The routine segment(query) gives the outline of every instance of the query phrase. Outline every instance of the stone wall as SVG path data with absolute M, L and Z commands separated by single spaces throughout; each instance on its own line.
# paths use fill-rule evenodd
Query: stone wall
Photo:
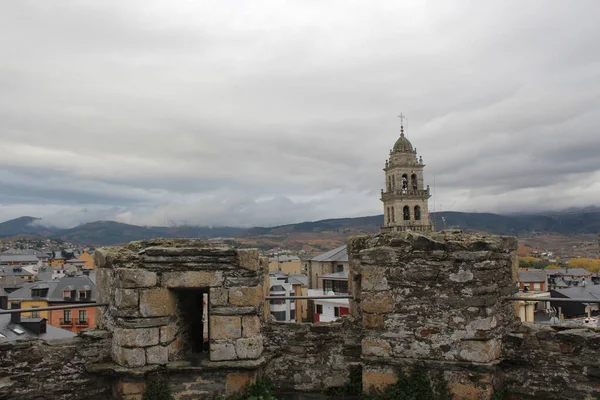
M 110 360 L 110 333 L 103 331 L 90 330 L 82 332 L 78 337 L 50 341 L 32 340 L 0 342 L 0 400 L 20 400 L 24 399 L 49 400 L 75 400 L 79 399 L 94 400 L 104 400 L 111 397 L 112 393 L 110 382 L 94 374 L 88 373 L 86 367 L 91 364 L 104 362 Z
M 570 326 L 543 326 L 526 323 L 519 326 L 519 328 L 505 337 L 503 351 L 504 360 L 502 367 L 504 374 L 504 385 L 512 399 L 600 399 L 600 328 L 581 328 Z
M 447 231 L 425 235 L 413 233 L 359 237 L 351 238 L 348 245 L 355 291 L 354 314 L 363 324 L 362 350 L 363 372 L 363 385 L 366 390 L 379 389 L 396 381 L 396 369 L 415 364 L 425 365 L 429 370 L 441 372 L 453 393 L 460 398 L 470 397 L 483 398 L 492 394 L 494 375 L 501 358 L 502 338 L 515 323 L 511 304 L 500 299 L 517 291 L 513 281 L 513 273 L 516 269 L 516 239 Z
M 264 321 L 265 274 L 268 265 L 259 261 L 257 250 L 240 250 L 196 240 L 155 240 L 131 243 L 123 248 L 97 250 L 99 301 L 110 305 L 102 310 L 100 322 L 105 331 L 88 331 L 77 338 L 52 342 L 32 341 L 0 342 L 0 399 L 102 399 L 141 400 L 148 379 L 157 374 L 168 378 L 175 399 L 187 400 L 225 393 L 233 393 L 262 374 L 274 382 L 278 392 L 302 391 L 313 392 L 344 386 L 353 365 L 361 365 L 364 390 L 381 389 L 396 381 L 396 371 L 415 365 L 424 366 L 434 382 L 445 381 L 456 399 L 488 399 L 495 389 L 506 389 L 510 399 L 539 399 L 600 398 L 600 330 L 520 324 L 514 317 L 512 303 L 502 299 L 516 291 L 516 239 L 452 231 L 423 235 L 412 232 L 350 238 L 348 243 L 352 292 L 351 314 L 334 323 L 293 324 Z M 191 351 L 187 316 L 182 314 L 190 289 L 209 293 L 210 352 L 199 355 Z
M 122 378 L 116 391 L 123 398 L 135 398 L 139 393 L 132 392 L 143 386 L 144 374 L 157 372 L 168 373 L 174 393 L 181 399 L 195 398 L 221 391 L 233 391 L 237 383 L 253 379 L 262 363 L 263 342 L 261 317 L 264 305 L 263 285 L 267 266 L 259 261 L 258 250 L 243 250 L 193 239 L 170 240 L 158 239 L 131 243 L 123 248 L 100 249 L 96 251 L 96 258 L 99 301 L 110 303 L 102 313 L 101 324 L 113 333 L 111 353 L 114 366 L 103 366 L 103 373 L 119 374 Z M 208 306 L 208 323 L 201 329 L 203 311 Z M 210 341 L 207 346 L 201 339 L 208 327 Z M 203 304 L 204 295 L 208 295 L 208 304 Z
M 360 328 L 351 316 L 342 318 L 341 322 L 327 323 L 304 324 L 272 322 L 267 323 L 264 328 L 265 340 L 265 350 L 264 355 L 267 361 L 263 374 L 272 380 L 278 392 L 318 392 L 337 387 L 342 387 L 347 381 L 351 366 L 360 365 Z

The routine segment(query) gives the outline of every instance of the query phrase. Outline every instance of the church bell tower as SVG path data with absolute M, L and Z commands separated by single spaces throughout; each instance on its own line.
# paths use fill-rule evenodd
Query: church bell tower
M 401 122 L 400 138 L 396 141 L 384 168 L 386 181 L 386 189 L 381 191 L 381 200 L 384 205 L 384 224 L 381 228 L 381 233 L 407 231 L 429 232 L 433 230 L 428 211 L 428 200 L 431 196 L 429 186 L 424 187 L 423 170 L 425 166 L 421 157 L 417 157 L 417 151 L 405 136 L 403 122 L 404 116 L 400 114 Z

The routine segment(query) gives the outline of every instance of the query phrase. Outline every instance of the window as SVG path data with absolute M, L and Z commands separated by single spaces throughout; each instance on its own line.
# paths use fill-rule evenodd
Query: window
M 391 221 L 391 214 L 390 209 L 391 208 L 387 207 L 387 220 L 389 224 Z
M 395 222 L 395 208 L 393 207 L 391 208 L 392 212 L 392 222 Z
M 340 308 L 338 307 L 334 307 L 334 316 L 336 317 L 340 317 Z
M 35 311 L 31 312 L 31 318 L 40 318 L 40 312 L 38 311 Z M 31 306 L 31 308 L 41 308 L 38 306 Z
M 65 323 L 70 323 L 72 319 L 72 317 L 71 310 L 64 310 L 63 314 L 63 318 Z
M 410 210 L 409 206 L 404 206 L 403 211 L 403 219 L 406 220 L 410 220 Z
M 343 264 L 337 264 L 336 267 L 336 272 L 343 272 L 344 268 Z
M 419 220 L 421 219 L 421 215 L 420 206 L 415 206 L 414 208 L 414 212 L 415 220 Z
M 316 313 L 319 314 L 323 314 L 323 306 L 319 304 L 317 304 L 316 307 Z
M 86 300 L 88 297 L 88 291 L 86 290 L 80 290 L 79 293 L 79 300 Z
M 79 324 L 87 324 L 87 311 L 85 310 L 79 310 L 78 313 Z
M 412 190 L 415 191 L 418 189 L 417 179 L 417 175 L 416 174 L 412 174 L 411 176 L 411 180 Z

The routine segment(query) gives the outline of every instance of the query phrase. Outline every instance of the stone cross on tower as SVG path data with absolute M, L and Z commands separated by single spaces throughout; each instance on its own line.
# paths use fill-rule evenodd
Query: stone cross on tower
M 428 201 L 430 194 L 429 186 L 424 187 L 423 174 L 424 165 L 422 159 L 417 157 L 417 151 L 405 136 L 403 123 L 406 118 L 402 113 L 398 116 L 401 121 L 401 134 L 390 153 L 390 158 L 386 162 L 384 170 L 386 175 L 386 189 L 381 192 L 381 200 L 384 204 L 384 224 L 381 228 L 381 232 L 407 231 L 407 230 L 427 232 L 432 230 L 432 225 L 429 218 Z

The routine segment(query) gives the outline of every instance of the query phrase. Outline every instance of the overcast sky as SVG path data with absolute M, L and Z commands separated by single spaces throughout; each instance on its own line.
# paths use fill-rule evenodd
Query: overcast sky
M 21 1 L 0 2 L 0 221 L 24 215 L 40 216 L 48 223 L 63 227 L 105 219 L 145 225 L 189 224 L 242 226 L 271 225 L 327 218 L 372 215 L 383 212 L 378 193 L 384 185 L 383 163 L 399 134 L 399 112 L 408 116 L 406 134 L 425 161 L 425 182 L 436 188 L 429 209 L 480 212 L 514 212 L 600 205 L 600 50 L 600 1 L 557 1 L 279 1 Z

